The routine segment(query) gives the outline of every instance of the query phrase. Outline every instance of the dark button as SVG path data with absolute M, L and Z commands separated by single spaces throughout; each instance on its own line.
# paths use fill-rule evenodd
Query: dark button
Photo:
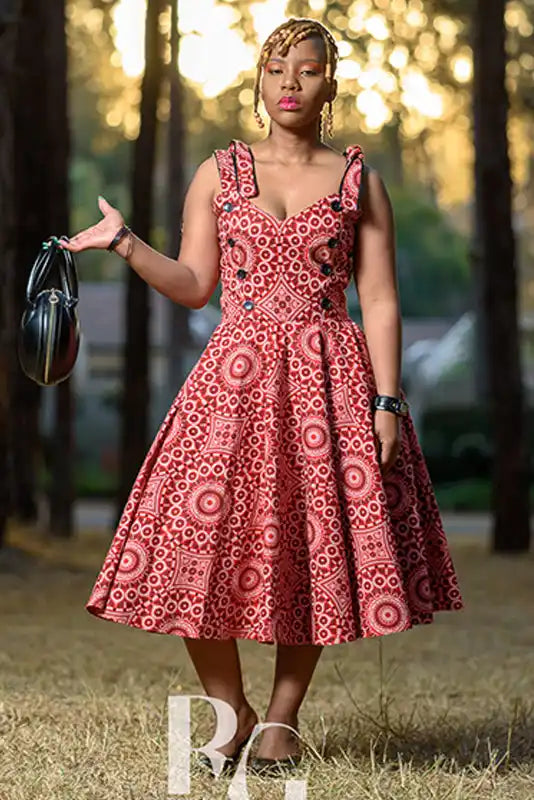
M 231 202 L 228 201 L 224 203 L 223 208 L 224 211 L 228 212 L 232 211 L 234 206 L 233 205 Z
M 329 264 L 325 263 L 321 265 L 321 270 L 322 274 L 326 275 L 330 275 L 332 271 L 332 267 Z
M 251 310 L 254 306 L 254 304 L 252 300 L 248 299 L 243 302 L 243 307 L 248 310 Z
M 236 243 L 234 239 L 232 238 L 228 238 L 227 242 L 230 247 L 233 247 Z
M 334 200 L 331 205 L 332 210 L 333 210 L 337 212 L 341 210 L 342 206 L 340 201 L 338 200 Z
M 239 268 L 241 269 L 238 269 L 236 274 L 239 279 L 244 279 L 246 276 L 246 270 Z
M 336 247 L 338 243 L 338 239 L 334 237 L 333 237 L 328 240 L 328 247 L 330 248 L 334 248 Z
M 327 309 L 329 309 L 331 306 L 331 302 L 330 298 L 326 297 L 323 297 L 321 300 L 321 304 L 322 308 Z

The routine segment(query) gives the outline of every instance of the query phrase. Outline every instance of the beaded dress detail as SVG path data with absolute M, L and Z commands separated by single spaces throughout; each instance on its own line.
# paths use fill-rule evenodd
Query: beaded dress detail
M 371 400 L 376 388 L 364 330 L 348 316 L 345 291 L 352 277 L 355 228 L 361 214 L 359 199 L 364 154 L 357 144 L 345 149 L 346 165 L 340 189 L 282 220 L 253 204 L 258 192 L 252 150 L 244 143 L 234 139 L 227 149 L 215 151 L 222 189 L 213 202 L 220 246 L 221 320 L 169 409 L 141 467 L 86 608 L 96 616 L 149 631 L 205 639 L 247 638 L 266 643 L 329 645 L 398 632 L 433 621 L 434 612 L 464 608 L 429 474 L 410 415 L 401 418 L 401 449 L 392 470 L 382 477 L 374 434 Z

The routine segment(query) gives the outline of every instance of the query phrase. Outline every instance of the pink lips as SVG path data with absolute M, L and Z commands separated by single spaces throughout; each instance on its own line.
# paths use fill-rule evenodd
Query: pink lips
M 299 102 L 295 98 L 289 97 L 283 97 L 279 102 L 280 109 L 289 110 L 294 110 L 300 106 Z

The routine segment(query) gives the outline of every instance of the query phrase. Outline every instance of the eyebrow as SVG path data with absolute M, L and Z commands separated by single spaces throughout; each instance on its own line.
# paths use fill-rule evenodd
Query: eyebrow
M 319 59 L 311 58 L 302 58 L 304 59 L 299 59 L 299 63 L 305 63 L 314 62 L 320 64 L 323 62 Z M 268 59 L 268 62 L 273 61 L 279 62 L 282 63 L 285 59 L 277 57 L 272 57 Z

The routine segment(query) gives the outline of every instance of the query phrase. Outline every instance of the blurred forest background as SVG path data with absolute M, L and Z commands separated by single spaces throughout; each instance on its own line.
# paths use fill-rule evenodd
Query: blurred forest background
M 97 194 L 119 207 L 136 233 L 170 255 L 178 253 L 181 209 L 185 189 L 198 163 L 235 136 L 250 141 L 262 136 L 252 114 L 255 63 L 261 43 L 286 16 L 311 16 L 324 22 L 337 38 L 340 54 L 333 148 L 360 142 L 369 163 L 380 171 L 393 199 L 397 226 L 398 270 L 406 334 L 404 378 L 440 503 L 452 509 L 491 508 L 494 520 L 493 548 L 522 551 L 529 547 L 530 448 L 534 391 L 534 186 L 532 181 L 534 120 L 534 0 L 301 0 L 171 0 L 2 0 L 0 4 L 0 167 L 1 347 L 0 450 L 0 539 L 8 520 L 43 524 L 53 536 L 73 536 L 73 503 L 80 496 L 114 497 L 118 514 L 158 424 L 218 320 L 219 286 L 205 309 L 189 311 L 153 294 L 113 253 L 89 252 L 78 257 L 83 344 L 74 376 L 56 389 L 40 389 L 23 376 L 16 360 L 16 335 L 29 271 L 43 239 L 83 229 L 98 220 Z M 351 314 L 359 314 L 354 287 L 349 298 Z M 44 519 L 39 498 L 46 497 Z

